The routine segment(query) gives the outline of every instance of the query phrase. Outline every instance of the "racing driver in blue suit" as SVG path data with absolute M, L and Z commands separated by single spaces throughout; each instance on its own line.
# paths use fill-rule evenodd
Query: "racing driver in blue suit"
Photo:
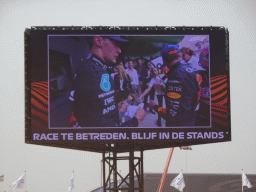
M 72 94 L 74 102 L 74 114 L 80 127 L 117 127 L 121 126 L 128 127 L 137 127 L 140 122 L 144 119 L 146 113 L 145 113 L 144 109 L 138 109 L 134 117 L 130 120 L 120 125 L 119 114 L 119 109 L 122 108 L 122 103 L 117 104 L 114 82 L 110 75 L 110 68 L 114 66 L 121 51 L 119 43 L 128 41 L 118 36 L 92 36 L 88 38 L 90 49 L 90 53 L 78 70 L 74 82 L 74 91 Z

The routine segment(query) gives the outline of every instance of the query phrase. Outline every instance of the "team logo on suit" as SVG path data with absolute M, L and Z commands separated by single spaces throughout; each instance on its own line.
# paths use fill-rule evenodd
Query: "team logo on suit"
M 103 74 L 101 78 L 101 81 L 100 86 L 103 91 L 109 91 L 111 87 L 111 85 L 109 81 L 109 74 Z

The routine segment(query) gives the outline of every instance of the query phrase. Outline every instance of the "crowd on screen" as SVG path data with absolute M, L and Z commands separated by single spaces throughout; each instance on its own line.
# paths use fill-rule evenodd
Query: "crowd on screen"
M 138 127 L 145 117 L 150 113 L 157 116 L 157 122 L 153 122 L 152 115 L 148 116 L 147 122 L 151 122 L 149 127 L 162 126 L 161 118 L 166 119 L 164 127 L 173 127 L 210 126 L 210 111 L 209 64 L 209 53 L 208 46 L 202 49 L 199 57 L 196 57 L 191 49 L 187 47 L 180 48 L 176 45 L 172 44 L 165 45 L 160 52 L 162 58 L 163 64 L 153 65 L 151 61 L 141 57 L 131 60 L 118 61 L 121 52 L 120 43 L 129 41 L 118 36 L 93 36 L 88 39 L 90 49 L 90 53 L 87 58 L 79 68 L 74 78 L 74 87 L 70 94 L 70 99 L 73 103 L 73 111 L 72 115 L 69 119 L 67 126 L 80 127 Z M 123 65 L 127 62 L 127 66 Z
M 129 102 L 129 104 L 138 105 L 138 103 L 144 103 L 143 107 L 145 111 L 153 114 L 158 115 L 157 122 L 156 121 L 157 126 L 161 127 L 162 123 L 160 115 L 148 106 L 150 100 L 154 100 L 156 98 L 159 106 L 164 108 L 163 104 L 165 99 L 165 85 L 167 80 L 166 75 L 170 69 L 167 66 L 159 64 L 155 65 L 149 60 L 139 57 L 133 60 L 128 59 L 125 66 L 124 61 L 119 61 L 113 69 L 111 76 L 114 80 L 116 89 L 117 99 L 118 102 L 123 101 Z M 182 64 L 190 66 L 202 79 L 206 85 L 207 88 L 209 88 L 209 60 L 208 47 L 203 50 L 200 56 L 196 57 L 191 49 L 187 47 L 182 47 L 180 51 L 182 55 Z M 207 58 L 204 58 L 206 54 L 202 54 L 202 53 L 208 53 Z M 205 62 L 206 59 L 208 62 Z

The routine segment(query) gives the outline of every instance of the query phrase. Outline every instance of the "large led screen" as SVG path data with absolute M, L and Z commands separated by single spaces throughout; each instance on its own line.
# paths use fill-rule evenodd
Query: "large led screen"
M 228 31 L 223 28 L 146 28 L 134 28 L 124 27 L 118 30 L 110 28 L 74 28 L 34 27 L 25 31 L 25 52 L 26 110 L 26 143 L 95 151 L 104 151 L 106 144 L 118 145 L 118 151 L 127 151 L 131 145 L 136 149 L 150 149 L 197 144 L 231 141 L 228 42 Z

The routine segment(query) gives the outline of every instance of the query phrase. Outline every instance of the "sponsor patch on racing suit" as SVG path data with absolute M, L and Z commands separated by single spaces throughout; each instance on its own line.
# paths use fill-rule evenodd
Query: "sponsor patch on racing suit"
M 166 113 L 165 115 L 166 123 L 166 127 L 181 126 L 195 126 L 195 118 L 197 114 L 199 107 L 198 95 L 199 89 L 198 83 L 196 79 L 196 75 L 191 67 L 187 65 L 181 64 L 179 61 L 172 66 L 167 74 L 166 91 L 166 110 L 161 110 L 160 108 L 160 113 Z
M 107 67 L 103 61 L 98 57 L 92 54 L 80 67 L 77 71 L 77 73 L 74 84 L 73 101 L 74 99 L 74 114 L 78 122 L 79 126 L 84 127 L 115 127 L 119 126 L 119 114 L 117 105 L 116 100 L 114 81 L 113 80 L 107 71 Z M 138 122 L 137 119 L 134 120 L 122 126 L 137 126 Z

